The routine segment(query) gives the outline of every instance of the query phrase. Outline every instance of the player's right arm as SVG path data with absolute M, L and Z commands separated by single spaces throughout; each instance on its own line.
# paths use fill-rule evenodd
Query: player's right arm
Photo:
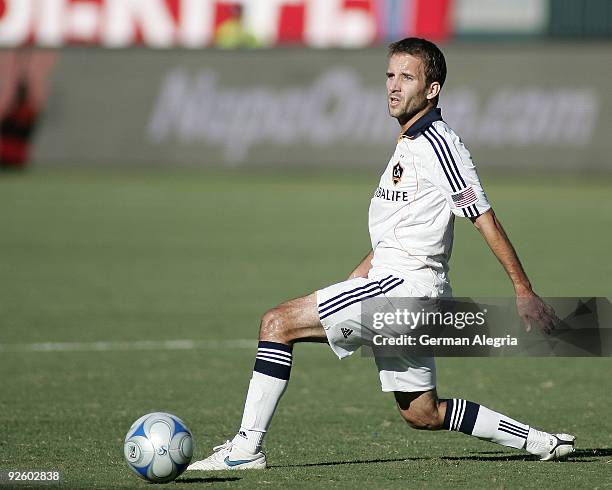
M 370 251 L 351 273 L 347 279 L 353 279 L 359 277 L 367 277 L 370 269 L 371 269 L 371 260 L 373 256 L 373 250 Z

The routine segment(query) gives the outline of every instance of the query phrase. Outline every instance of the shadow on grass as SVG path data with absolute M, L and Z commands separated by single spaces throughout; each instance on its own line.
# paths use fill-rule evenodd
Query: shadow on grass
M 207 483 L 218 483 L 239 481 L 242 478 L 236 477 L 211 477 L 207 478 L 199 477 L 188 477 L 186 478 L 181 478 L 175 481 L 174 484 L 184 484 Z
M 337 461 L 313 463 L 296 464 L 288 465 L 278 465 L 268 466 L 271 468 L 284 468 L 307 467 L 333 466 L 340 465 L 348 465 L 371 464 L 379 463 L 400 462 L 423 460 L 432 458 L 414 457 L 408 457 L 404 458 L 380 459 L 361 460 L 345 461 Z
M 475 461 L 488 462 L 511 461 L 524 461 L 529 462 L 538 460 L 534 456 L 527 454 L 511 454 L 500 451 L 486 451 L 474 455 L 464 456 L 448 456 L 428 458 L 429 457 L 414 457 L 383 459 L 358 460 L 348 461 L 339 461 L 285 465 L 278 465 L 270 466 L 270 468 L 320 467 L 324 466 L 351 465 L 417 461 L 440 459 L 444 461 Z M 596 458 L 612 456 L 612 449 L 608 448 L 593 448 L 589 449 L 577 449 L 567 461 L 571 463 L 584 463 L 597 461 Z
M 481 452 L 476 455 L 455 457 L 450 456 L 439 458 L 448 461 L 530 461 L 534 461 L 534 456 L 526 454 L 510 454 L 499 451 L 488 451 L 486 452 Z M 595 459 L 584 459 L 587 458 L 597 458 L 601 457 L 612 456 L 612 449 L 608 448 L 588 448 L 584 449 L 578 449 L 569 457 L 568 462 L 581 463 L 597 461 Z
M 599 457 L 612 456 L 612 448 L 596 448 L 598 449 L 592 448 L 594 449 L 578 449 L 573 453 L 572 457 Z

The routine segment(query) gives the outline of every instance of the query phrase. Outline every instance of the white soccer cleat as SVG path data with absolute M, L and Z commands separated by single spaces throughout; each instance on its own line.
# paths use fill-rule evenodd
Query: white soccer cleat
M 207 458 L 193 463 L 187 467 L 187 471 L 208 471 L 231 470 L 262 469 L 266 469 L 266 457 L 264 453 L 260 452 L 254 455 L 241 450 L 233 445 L 229 440 L 223 444 L 213 448 L 213 454 Z
M 535 430 L 531 427 L 526 445 L 526 449 L 532 454 L 539 456 L 541 461 L 545 461 L 565 459 L 575 451 L 575 441 L 576 437 L 568 434 L 551 434 L 544 432 Z
M 542 461 L 557 460 L 566 458 L 575 451 L 575 441 L 576 437 L 568 434 L 552 434 L 549 440 L 549 445 L 547 453 L 543 455 L 540 459 Z

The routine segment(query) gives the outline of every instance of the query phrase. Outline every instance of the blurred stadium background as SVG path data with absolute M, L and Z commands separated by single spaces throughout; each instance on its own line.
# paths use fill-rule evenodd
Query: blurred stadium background
M 175 412 L 193 426 L 198 457 L 234 432 L 252 364 L 259 315 L 276 303 L 343 279 L 369 248 L 366 214 L 370 196 L 393 148 L 398 126 L 386 114 L 384 81 L 386 43 L 407 36 L 427 37 L 442 45 L 450 69 L 440 105 L 444 116 L 471 150 L 491 200 L 514 241 L 538 291 L 545 296 L 609 296 L 612 267 L 607 259 L 612 238 L 612 91 L 612 0 L 189 0 L 0 0 L 0 271 L 0 425 L 0 468 L 61 469 L 74 488 L 128 488 L 136 483 L 123 465 L 120 449 L 124 432 L 140 414 L 159 409 Z M 407 431 L 393 412 L 391 400 L 379 393 L 375 371 L 366 359 L 337 360 L 322 346 L 300 346 L 292 380 L 268 440 L 275 472 L 223 480 L 191 479 L 193 485 L 303 484 L 393 486 L 410 479 L 416 486 L 561 487 L 610 486 L 611 427 L 600 415 L 609 412 L 612 371 L 608 359 L 441 359 L 438 366 L 442 395 L 461 394 L 540 425 L 578 432 L 582 449 L 577 461 L 590 464 L 540 466 L 477 441 Z M 450 271 L 457 296 L 498 296 L 512 294 L 508 280 L 469 223 L 460 222 Z
M 612 131 L 611 64 L 612 4 L 609 0 L 283 0 L 228 2 L 205 0 L 7 0 L 0 1 L 0 80 L 1 156 L 3 165 L 19 165 L 30 159 L 40 168 L 52 165 L 128 165 L 267 166 L 342 166 L 380 168 L 397 128 L 387 115 L 383 100 L 384 44 L 405 36 L 428 37 L 442 44 L 448 58 L 449 77 L 441 102 L 446 120 L 461 134 L 482 170 L 518 168 L 559 172 L 611 171 L 608 138 Z

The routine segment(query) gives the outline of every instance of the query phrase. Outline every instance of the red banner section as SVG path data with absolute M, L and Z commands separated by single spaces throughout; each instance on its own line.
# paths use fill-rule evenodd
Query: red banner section
M 314 47 L 361 47 L 411 35 L 443 40 L 451 34 L 449 16 L 452 0 L 237 0 L 232 2 L 212 0 L 0 0 L 0 46 L 20 46 L 29 44 L 52 47 L 74 44 L 98 45 L 113 48 L 141 45 L 154 48 L 182 47 L 197 48 L 219 45 L 228 47 L 245 46 L 272 46 L 282 44 L 301 44 Z

